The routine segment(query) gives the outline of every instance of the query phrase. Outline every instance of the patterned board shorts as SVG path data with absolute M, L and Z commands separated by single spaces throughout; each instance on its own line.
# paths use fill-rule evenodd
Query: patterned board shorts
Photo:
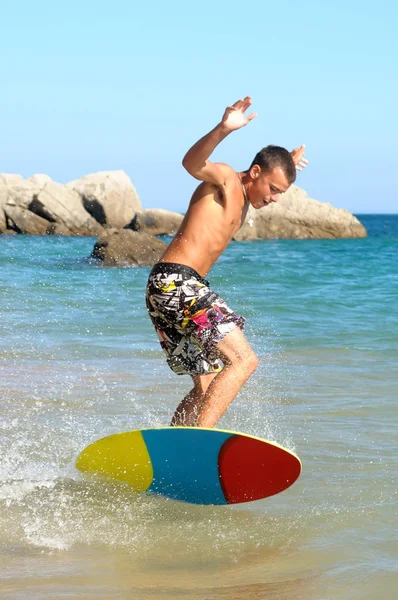
M 243 330 L 245 319 L 235 314 L 219 296 L 210 289 L 208 280 L 204 279 L 192 268 L 181 264 L 164 262 L 156 264 L 150 273 L 146 291 L 146 302 L 148 311 L 157 333 L 162 347 L 167 356 L 167 364 L 177 374 L 197 375 L 220 372 L 223 366 L 216 353 L 216 345 L 231 331 L 238 326 Z

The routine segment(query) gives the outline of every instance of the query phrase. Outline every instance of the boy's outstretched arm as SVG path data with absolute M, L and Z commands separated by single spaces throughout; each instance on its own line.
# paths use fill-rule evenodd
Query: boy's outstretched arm
M 221 163 L 212 163 L 208 159 L 218 144 L 228 135 L 232 132 L 243 127 L 257 115 L 254 112 L 247 116 L 244 114 L 251 104 L 251 97 L 247 96 L 246 98 L 239 100 L 225 110 L 222 120 L 215 128 L 193 145 L 186 154 L 182 162 L 185 169 L 194 177 L 199 180 L 209 182 L 218 185 L 224 185 L 227 178 L 234 173 L 233 169 L 228 165 Z

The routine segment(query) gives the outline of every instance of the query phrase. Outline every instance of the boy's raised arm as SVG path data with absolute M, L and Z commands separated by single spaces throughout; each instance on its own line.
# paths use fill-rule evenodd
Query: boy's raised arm
M 307 166 L 308 162 L 308 160 L 304 158 L 304 154 L 306 149 L 305 144 L 304 144 L 299 147 L 300 148 L 296 148 L 290 152 L 294 163 L 298 171 L 302 171 Z
M 224 185 L 228 176 L 234 173 L 233 169 L 228 165 L 221 163 L 212 163 L 208 159 L 218 144 L 228 135 L 232 132 L 243 127 L 257 115 L 254 112 L 247 116 L 244 114 L 251 104 L 251 97 L 247 96 L 246 98 L 239 100 L 225 110 L 222 120 L 216 127 L 192 146 L 185 156 L 182 162 L 185 169 L 194 177 L 199 180 L 209 182 L 218 185 Z

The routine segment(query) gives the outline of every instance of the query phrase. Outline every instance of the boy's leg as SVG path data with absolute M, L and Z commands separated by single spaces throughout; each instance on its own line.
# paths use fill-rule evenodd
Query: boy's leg
M 193 375 L 194 388 L 189 392 L 178 406 L 172 419 L 171 426 L 195 426 L 204 397 L 208 387 L 218 373 L 210 373 L 212 374 L 200 375 Z
M 258 358 L 245 338 L 241 329 L 237 326 L 219 342 L 216 347 L 219 354 L 224 364 L 224 368 L 213 379 L 208 386 L 199 409 L 196 425 L 200 427 L 212 428 L 222 416 L 243 385 L 255 371 L 258 365 Z

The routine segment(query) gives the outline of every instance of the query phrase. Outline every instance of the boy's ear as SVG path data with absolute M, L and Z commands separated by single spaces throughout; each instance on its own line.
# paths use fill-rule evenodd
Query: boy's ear
M 249 172 L 251 178 L 253 179 L 257 179 L 259 176 L 261 172 L 261 168 L 258 164 L 252 166 Z

